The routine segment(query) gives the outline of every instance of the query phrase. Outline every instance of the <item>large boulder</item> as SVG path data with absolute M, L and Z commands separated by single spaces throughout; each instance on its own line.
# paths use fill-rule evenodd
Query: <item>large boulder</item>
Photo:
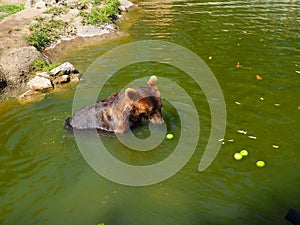
M 36 59 L 43 59 L 43 57 L 41 53 L 35 48 L 31 46 L 30 47 L 26 47 L 14 48 L 8 50 L 1 54 L 0 59 L 0 67 L 2 71 L 4 78 L 3 76 L 2 80 L 5 80 L 7 84 L 16 86 L 22 83 L 27 80 L 27 76 L 30 71 L 33 64 Z

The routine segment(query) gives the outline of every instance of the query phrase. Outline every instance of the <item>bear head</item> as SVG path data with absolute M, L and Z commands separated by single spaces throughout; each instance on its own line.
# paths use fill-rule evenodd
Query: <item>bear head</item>
M 157 76 L 152 76 L 147 83 L 148 85 L 147 87 L 135 88 L 127 88 L 125 92 L 125 97 L 127 102 L 132 105 L 129 119 L 131 123 L 134 123 L 144 119 L 148 120 L 154 124 L 163 124 L 164 122 L 161 111 L 162 104 L 161 100 L 160 93 L 157 87 Z

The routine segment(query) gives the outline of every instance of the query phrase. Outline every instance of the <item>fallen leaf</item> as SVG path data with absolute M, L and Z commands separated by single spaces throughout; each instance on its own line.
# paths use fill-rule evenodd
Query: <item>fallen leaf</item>
M 255 136 L 248 136 L 248 138 L 253 139 L 257 139 L 257 137 Z
M 242 66 L 239 61 L 238 63 L 237 61 L 236 68 L 238 68 L 242 67 Z
M 247 131 L 241 130 L 237 130 L 237 132 L 243 134 L 247 134 Z
M 258 75 L 257 75 L 256 74 L 256 79 L 260 81 L 264 79 L 260 76 Z

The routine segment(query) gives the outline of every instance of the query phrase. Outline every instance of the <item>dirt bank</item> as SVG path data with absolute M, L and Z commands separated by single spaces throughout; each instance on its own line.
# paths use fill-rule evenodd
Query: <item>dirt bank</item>
M 5 51 L 8 49 L 21 47 L 28 46 L 25 39 L 23 37 L 24 35 L 28 35 L 29 33 L 28 27 L 31 23 L 33 19 L 43 15 L 43 11 L 39 9 L 31 8 L 24 10 L 5 18 L 1 21 L 0 22 L 0 41 L 0 55 Z
M 10 1 L 0 0 L 0 5 L 8 4 L 26 4 L 27 8 L 15 14 L 9 16 L 0 21 L 0 99 L 4 97 L 14 97 L 19 94 L 24 84 L 29 78 L 31 67 L 36 59 L 43 59 L 51 61 L 56 59 L 58 55 L 72 47 L 86 43 L 117 37 L 123 35 L 114 24 L 113 20 L 123 17 L 121 14 L 111 17 L 113 19 L 96 25 L 85 24 L 81 16 L 82 12 L 87 13 L 92 12 L 94 5 L 90 3 L 83 6 L 78 6 L 77 0 L 59 1 L 41 0 L 37 2 L 30 0 L 26 0 Z M 52 33 L 48 34 L 51 39 L 48 43 L 44 43 L 40 46 L 40 40 L 36 40 L 34 34 L 39 33 L 38 26 L 43 21 L 47 25 L 48 21 L 56 23 L 63 21 L 63 29 L 59 28 Z M 126 11 L 133 4 L 125 0 L 121 0 L 120 11 Z M 28 42 L 24 38 L 27 34 L 32 40 L 31 44 L 38 48 L 30 47 Z M 34 31 L 29 29 L 29 25 L 37 27 Z M 97 9 L 101 10 L 104 6 L 100 5 Z

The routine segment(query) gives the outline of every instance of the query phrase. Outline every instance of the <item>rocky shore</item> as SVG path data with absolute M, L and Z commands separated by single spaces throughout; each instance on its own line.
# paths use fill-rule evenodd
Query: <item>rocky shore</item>
M 24 0 L 25 4 L 25 9 L 17 13 L 7 17 L 0 22 L 0 100 L 12 97 L 16 97 L 25 102 L 33 98 L 33 96 L 42 96 L 45 92 L 69 82 L 79 82 L 78 71 L 68 62 L 61 65 L 49 71 L 39 71 L 34 68 L 35 61 L 43 61 L 47 64 L 51 65 L 52 60 L 56 58 L 56 53 L 69 48 L 75 43 L 82 42 L 86 40 L 94 40 L 119 36 L 120 32 L 114 22 L 115 20 L 124 17 L 123 13 L 134 5 L 126 0 L 120 0 L 116 3 L 118 7 L 115 14 L 108 14 L 108 18 L 100 18 L 100 21 L 94 20 L 103 15 L 99 14 L 92 14 L 95 10 L 107 12 L 106 7 L 109 9 L 113 7 L 103 4 L 104 1 L 94 0 L 83 1 L 81 0 L 46 0 Z M 43 29 L 47 30 L 54 29 L 49 33 L 43 33 Z

